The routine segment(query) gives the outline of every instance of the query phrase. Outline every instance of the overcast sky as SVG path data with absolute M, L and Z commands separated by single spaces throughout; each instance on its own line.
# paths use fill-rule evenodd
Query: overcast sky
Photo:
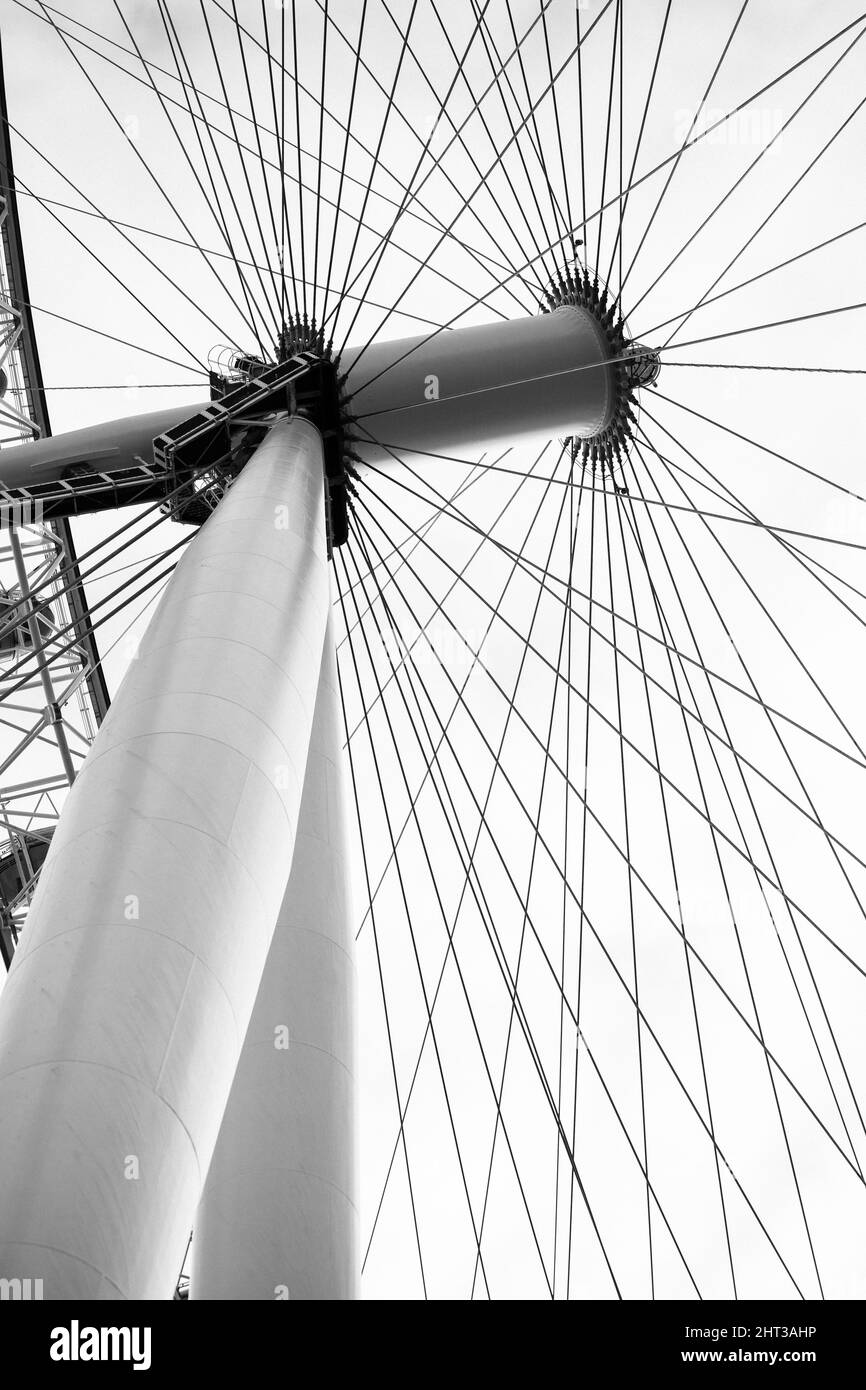
M 465 892 L 434 1021 L 476 1228 L 492 1170 L 482 1250 L 492 1296 L 614 1297 L 608 1260 L 624 1297 L 650 1296 L 646 1163 L 652 1188 L 652 1267 L 656 1296 L 730 1297 L 734 1265 L 739 1296 L 817 1297 L 866 1293 L 864 1055 L 863 626 L 862 375 L 755 370 L 759 366 L 865 369 L 860 312 L 815 317 L 758 332 L 737 332 L 862 301 L 862 229 L 696 311 L 663 354 L 658 394 L 646 393 L 643 452 L 628 467 L 629 499 L 573 485 L 556 440 L 541 458 L 518 447 L 479 477 L 467 462 L 409 458 L 362 489 L 371 539 L 408 557 L 387 594 L 407 645 L 418 639 L 414 679 L 435 744 L 448 723 L 439 779 L 424 776 L 430 745 L 394 683 L 352 740 L 371 881 L 386 873 L 375 906 L 401 1097 L 405 1100 L 427 1024 L 421 985 L 371 758 L 379 756 L 393 827 L 409 823 L 398 853 L 426 990 L 433 997 L 504 728 L 507 732 L 474 863 L 491 914 L 487 929 L 472 891 Z M 209 153 L 223 227 L 156 4 L 85 0 L 62 10 L 1 0 L 4 59 L 31 293 L 54 431 L 207 397 L 203 365 L 220 342 L 257 350 L 237 276 L 226 252 L 226 230 L 263 302 L 277 275 L 280 166 L 260 0 L 237 0 L 247 38 L 241 51 L 228 4 L 206 1 L 219 70 L 197 0 L 176 0 L 170 12 L 225 166 L 231 198 Z M 336 345 L 536 312 L 542 251 L 589 214 L 581 255 L 595 269 L 606 142 L 606 198 L 620 189 L 620 70 L 610 71 L 617 3 L 577 6 L 585 39 L 578 83 L 574 3 L 552 0 L 540 25 L 538 0 L 490 0 L 482 44 L 471 0 L 441 6 L 427 0 L 369 0 L 337 232 L 333 228 L 362 4 L 332 0 L 321 121 L 323 11 L 315 0 L 298 0 L 301 201 L 293 84 L 286 84 L 286 204 L 295 267 L 305 257 L 308 307 L 336 306 L 362 212 L 349 283 L 401 212 L 388 248 L 339 306 Z M 672 163 L 632 190 L 623 224 L 624 309 L 632 337 L 659 346 L 712 286 L 727 290 L 863 222 L 865 22 L 853 0 L 750 0 L 693 130 L 700 133 L 853 22 L 863 19 L 685 154 L 630 270 Z M 681 148 L 742 6 L 738 0 L 624 0 L 621 176 L 627 184 L 667 8 L 670 12 L 634 170 L 638 179 Z M 439 1072 L 428 1038 L 405 1125 L 428 1293 L 463 1298 L 473 1289 L 476 1244 Z M 365 1247 L 398 1131 L 370 919 L 359 934 L 363 1230 Z M 368 1297 L 418 1297 L 422 1286 L 404 1162 L 398 1153 L 364 1275 Z M 351 728 L 397 659 L 369 615 L 353 638 L 363 694 L 346 643 L 339 650 Z M 474 1027 L 498 1089 L 512 1006 L 488 940 L 491 924 L 501 942 L 550 1091 L 546 1094 L 517 1021 L 513 1026 L 499 1132 L 491 1171 L 496 1106 Z M 101 633 L 114 689 L 135 646 L 126 615 Z M 407 538 L 437 506 L 423 479 L 446 498 L 472 477 L 457 506 L 474 527 L 440 516 L 423 545 Z M 599 270 L 619 285 L 616 206 L 603 219 Z M 555 1134 L 551 1097 L 574 1144 L 585 1200 Z M 357 541 L 334 571 L 344 588 L 366 569 Z M 113 517 L 75 523 L 81 547 L 118 524 Z M 282 8 L 266 0 L 271 52 L 280 54 Z M 571 622 L 564 625 L 572 520 L 575 526 Z M 266 166 L 259 159 L 242 61 L 246 60 Z M 497 87 L 490 68 L 516 48 L 512 27 L 524 40 Z M 417 807 L 417 824 L 390 736 L 387 710 Z M 358 844 L 355 896 L 359 926 L 366 908 Z M 587 697 L 590 704 L 586 834 L 583 804 Z M 127 342 L 127 346 L 48 316 L 44 309 Z M 121 15 L 167 104 L 162 110 Z M 152 538 L 130 548 L 129 561 L 157 550 Z M 180 533 L 168 523 L 156 537 L 167 549 Z M 587 689 L 589 590 L 594 639 Z M 442 898 L 432 891 L 420 826 Z M 574 1064 L 578 998 L 583 1040 Z M 556 982 L 564 959 L 565 1010 Z

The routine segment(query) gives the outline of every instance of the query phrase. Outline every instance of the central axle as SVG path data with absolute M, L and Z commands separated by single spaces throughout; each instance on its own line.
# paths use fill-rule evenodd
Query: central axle
M 473 460 L 482 450 L 557 440 L 571 443 L 572 459 L 613 471 L 622 462 L 634 428 L 637 389 L 658 377 L 658 355 L 630 341 L 616 305 L 587 273 L 561 282 L 537 316 L 485 325 L 457 328 L 346 349 L 336 361 L 313 325 L 288 323 L 281 336 L 276 366 L 227 348 L 227 358 L 211 376 L 211 401 L 101 423 L 3 450 L 0 503 L 13 508 L 25 501 L 48 519 L 164 499 L 179 519 L 195 523 L 204 521 L 261 440 L 261 430 L 278 414 L 304 414 L 322 431 L 332 514 L 346 506 L 337 496 L 354 464 L 399 460 L 400 454 Z M 344 523 L 332 516 L 329 536 L 336 545 L 343 539 Z

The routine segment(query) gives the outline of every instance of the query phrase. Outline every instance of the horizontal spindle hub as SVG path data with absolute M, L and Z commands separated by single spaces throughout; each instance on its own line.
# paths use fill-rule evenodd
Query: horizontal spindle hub
M 573 457 L 584 465 L 608 467 L 613 477 L 614 469 L 622 465 L 636 426 L 640 388 L 654 385 L 660 373 L 659 355 L 656 350 L 631 339 L 620 302 L 597 272 L 581 266 L 576 260 L 573 267 L 552 280 L 539 305 L 541 313 L 550 313 L 566 305 L 577 307 L 592 314 L 607 344 L 607 355 L 615 385 L 615 397 L 609 423 L 591 438 L 571 439 Z

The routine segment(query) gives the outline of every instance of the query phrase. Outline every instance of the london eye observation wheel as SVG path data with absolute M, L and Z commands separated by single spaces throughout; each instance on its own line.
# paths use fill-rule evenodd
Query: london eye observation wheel
M 46 1298 L 172 1298 L 224 1298 L 845 1299 L 866 1294 L 866 840 L 864 836 L 866 539 L 862 433 L 865 13 L 847 0 L 161 0 L 3 1 L 0 160 L 0 821 L 0 1276 L 43 1279 Z

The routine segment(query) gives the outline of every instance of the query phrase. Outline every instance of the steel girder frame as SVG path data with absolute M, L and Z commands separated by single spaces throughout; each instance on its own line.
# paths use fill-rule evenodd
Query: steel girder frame
M 0 665 L 0 712 L 11 735 L 11 746 L 0 761 L 0 957 L 8 968 L 38 877 L 48 838 L 53 830 L 73 768 L 62 721 L 69 719 L 75 755 L 83 753 L 109 708 L 109 695 L 89 617 L 70 524 L 65 518 L 43 524 L 37 508 L 24 506 L 0 517 L 0 586 L 16 598 L 0 615 L 0 645 L 5 648 L 7 662 L 32 655 L 33 669 L 11 698 L 4 701 L 3 669 Z M 50 436 L 51 430 L 30 301 L 18 211 L 0 44 L 0 364 L 10 391 L 0 402 L 0 470 L 7 444 Z M 27 602 L 31 585 L 39 582 L 41 599 L 51 601 L 51 621 L 36 621 Z M 68 626 L 64 644 L 75 643 L 60 661 L 51 650 L 53 628 Z M 49 663 L 39 657 L 38 647 L 44 644 L 53 658 Z M 29 643 L 16 639 L 14 632 L 29 628 Z M 10 682 L 18 688 L 22 676 L 19 669 Z M 49 582 L 60 571 L 63 581 Z

